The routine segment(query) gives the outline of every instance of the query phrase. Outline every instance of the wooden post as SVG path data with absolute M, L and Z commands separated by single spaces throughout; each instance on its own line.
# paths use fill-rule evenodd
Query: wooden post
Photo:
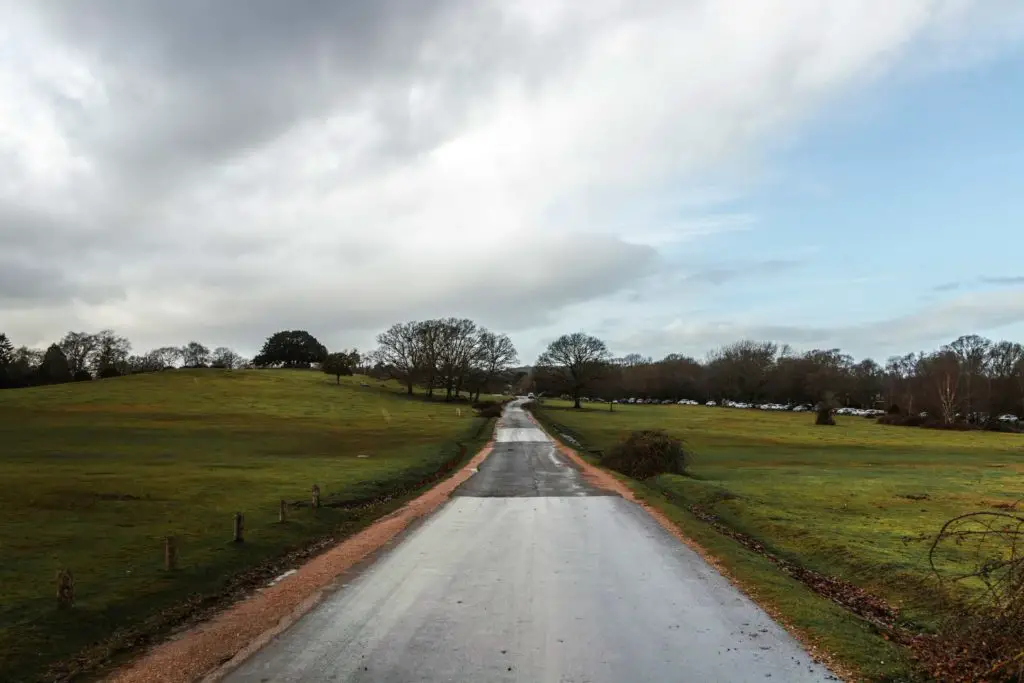
M 234 516 L 233 535 L 233 542 L 238 543 L 244 542 L 244 515 L 240 512 L 236 512 Z
M 74 601 L 74 580 L 73 575 L 70 569 L 63 569 L 58 571 L 57 576 L 57 596 L 58 608 L 63 609 L 72 608 Z
M 177 562 L 178 556 L 176 544 L 176 538 L 172 536 L 165 537 L 164 550 L 164 558 L 165 570 L 170 571 L 177 569 Z
M 286 503 L 284 499 L 280 499 L 279 516 L 279 523 L 286 523 Z
M 320 487 L 315 483 L 312 487 L 312 505 L 313 509 L 317 509 L 320 505 Z

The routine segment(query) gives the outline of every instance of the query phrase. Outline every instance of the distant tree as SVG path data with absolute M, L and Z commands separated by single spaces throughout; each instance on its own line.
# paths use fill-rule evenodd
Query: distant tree
M 126 374 L 129 370 L 127 362 L 131 348 L 130 342 L 125 338 L 118 335 L 111 330 L 104 330 L 97 334 L 97 347 L 95 351 L 90 357 L 90 368 L 95 376 L 99 378 L 108 378 Z
M 14 362 L 15 351 L 13 345 L 5 333 L 0 333 L 0 388 L 4 388 L 14 384 L 14 379 L 12 375 L 12 370 Z
M 476 397 L 478 401 L 481 389 L 490 385 L 494 378 L 507 372 L 518 359 L 518 355 L 514 345 L 510 338 L 504 334 L 496 334 L 487 330 L 482 330 L 479 337 L 477 360 L 477 368 L 479 372 L 479 382 L 476 388 Z
M 723 347 L 709 355 L 706 371 L 709 384 L 715 394 L 716 399 L 727 399 L 753 401 L 762 400 L 767 391 L 770 376 L 780 349 L 774 342 L 743 340 Z
M 5 333 L 0 333 L 0 368 L 5 368 L 9 366 L 14 362 L 15 352 L 14 346 Z
M 70 369 L 68 361 L 60 346 L 53 344 L 46 350 L 38 369 L 38 375 L 41 384 L 56 384 L 69 382 L 72 380 L 73 374 Z
M 98 335 L 85 332 L 72 332 L 67 333 L 61 340 L 59 344 L 68 361 L 69 367 L 73 375 L 81 370 L 90 367 L 92 359 L 98 348 L 99 344 Z
M 965 402 L 963 389 L 961 381 L 963 370 L 961 366 L 962 356 L 948 347 L 929 355 L 920 357 L 917 372 L 929 390 L 925 395 L 925 405 L 929 407 L 932 415 L 939 414 L 946 425 L 956 422 L 958 410 Z
M 192 341 L 180 348 L 180 355 L 184 367 L 189 368 L 198 368 L 207 366 L 210 359 L 210 351 L 208 347 L 196 341 Z
M 253 360 L 254 365 L 264 368 L 273 367 L 298 368 L 308 368 L 314 363 L 321 363 L 327 355 L 326 347 L 308 332 L 300 330 L 277 332 L 267 339 L 260 352 Z
M 22 346 L 15 349 L 12 353 L 6 354 L 10 359 L 6 366 L 3 376 L 4 385 L 8 387 L 26 387 L 40 382 L 39 369 L 44 353 L 39 350 Z
M 969 420 L 974 420 L 984 400 L 980 390 L 982 389 L 982 376 L 986 371 L 992 345 L 991 341 L 977 335 L 966 335 L 958 338 L 945 348 L 956 355 L 961 375 L 963 404 Z
M 357 350 L 353 349 L 352 351 L 346 351 L 331 353 L 327 355 L 321 364 L 321 368 L 324 373 L 335 376 L 337 384 L 340 384 L 340 376 L 351 376 L 360 363 L 360 355 Z
M 182 360 L 182 351 L 180 347 L 166 346 L 151 350 L 146 356 L 153 365 L 158 365 L 160 370 L 170 367 L 176 367 Z
M 538 359 L 536 365 L 548 371 L 571 394 L 575 408 L 581 408 L 580 398 L 583 391 L 591 386 L 604 372 L 610 358 L 610 354 L 604 342 L 597 338 L 583 333 L 574 333 L 561 336 L 550 344 Z
M 377 336 L 378 348 L 371 354 L 378 369 L 374 371 L 397 380 L 404 384 L 409 395 L 413 395 L 413 388 L 421 372 L 424 358 L 421 331 L 417 322 L 395 324 Z
M 241 368 L 244 362 L 243 358 L 231 349 L 226 347 L 217 347 L 212 353 L 210 357 L 210 363 L 211 367 L 232 370 Z

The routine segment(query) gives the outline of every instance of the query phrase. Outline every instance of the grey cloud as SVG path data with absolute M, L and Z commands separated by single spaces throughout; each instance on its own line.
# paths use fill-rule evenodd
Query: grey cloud
M 527 240 L 492 253 L 479 255 L 472 263 L 435 262 L 426 267 L 405 258 L 391 258 L 388 266 L 368 268 L 312 284 L 279 282 L 261 288 L 254 277 L 245 288 L 233 277 L 222 286 L 203 285 L 206 305 L 201 302 L 189 314 L 188 326 L 197 335 L 249 351 L 273 330 L 295 326 L 310 329 L 329 345 L 348 343 L 370 344 L 377 331 L 398 320 L 456 315 L 471 317 L 486 325 L 512 332 L 558 321 L 559 312 L 571 305 L 613 293 L 646 276 L 657 257 L 651 248 L 626 243 L 614 238 L 595 237 L 582 243 L 556 237 L 539 240 Z M 138 331 L 130 331 L 134 338 L 141 334 L 157 340 L 174 336 L 178 321 L 158 315 L 141 323 Z M 457 276 L 452 279 L 440 277 L 443 272 L 453 270 Z
M 1020 285 L 1024 285 L 1024 276 L 1011 276 L 1007 277 L 1003 276 L 984 276 L 978 279 L 981 283 L 995 285 L 1007 286 Z
M 761 276 L 768 276 L 790 271 L 803 265 L 803 261 L 795 259 L 769 259 L 763 261 L 725 266 L 719 266 L 701 269 L 687 274 L 681 278 L 681 283 L 699 285 L 705 284 L 719 286 L 740 279 Z
M 570 50 L 554 36 L 535 36 L 517 29 L 500 13 L 500 3 L 468 3 L 463 0 L 390 0 L 383 2 L 309 0 L 285 3 L 267 0 L 217 2 L 144 0 L 127 4 L 112 0 L 83 3 L 66 0 L 44 0 L 38 4 L 63 38 L 94 56 L 111 102 L 95 112 L 64 100 L 56 104 L 79 141 L 108 160 L 120 179 L 134 183 L 166 184 L 202 165 L 220 162 L 271 141 L 300 123 L 347 111 L 366 111 L 386 131 L 374 152 L 377 156 L 407 158 L 431 147 L 458 129 L 472 101 L 488 93 L 497 83 L 491 76 L 497 69 L 514 69 L 525 83 L 538 87 Z M 430 90 L 435 107 L 425 114 L 413 112 L 409 93 L 414 87 Z
M 66 300 L 75 293 L 74 287 L 59 271 L 48 267 L 23 263 L 8 256 L 0 256 L 0 302 L 8 306 L 29 306 Z

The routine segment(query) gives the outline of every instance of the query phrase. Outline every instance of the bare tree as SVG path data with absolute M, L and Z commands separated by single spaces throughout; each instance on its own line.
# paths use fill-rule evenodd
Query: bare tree
M 481 330 L 479 337 L 478 348 L 479 352 L 477 358 L 480 377 L 480 382 L 477 386 L 476 396 L 478 401 L 482 387 L 488 386 L 496 376 L 507 371 L 518 360 L 518 355 L 514 345 L 509 337 L 504 334 L 496 334 L 486 330 Z
M 180 347 L 166 346 L 155 349 L 149 352 L 147 356 L 154 365 L 158 365 L 160 370 L 167 367 L 174 367 L 182 361 L 182 353 Z
M 450 400 L 453 395 L 458 396 L 470 365 L 476 356 L 479 339 L 476 324 L 468 319 L 449 318 L 438 321 L 432 321 L 439 331 L 437 338 L 439 343 L 437 360 L 440 379 L 446 391 L 446 400 Z
M 211 367 L 227 369 L 232 370 L 241 368 L 244 360 L 241 356 L 228 347 L 217 347 L 210 355 L 209 360 Z
M 424 359 L 422 344 L 422 331 L 418 322 L 408 322 L 395 324 L 377 336 L 378 347 L 372 355 L 375 362 L 380 363 L 392 378 L 401 381 L 405 386 L 409 395 L 413 395 L 413 389 L 421 370 Z
M 67 360 L 70 371 L 73 375 L 90 367 L 92 358 L 98 347 L 99 341 L 98 336 L 90 333 L 73 331 L 68 333 L 60 340 L 59 345 Z
M 960 385 L 962 370 L 958 354 L 950 350 L 943 350 L 929 356 L 922 357 L 919 361 L 919 370 L 920 374 L 932 388 L 935 402 L 945 424 L 951 424 L 956 421 L 957 412 L 962 399 Z
M 981 397 L 978 393 L 980 381 L 988 361 L 991 341 L 976 335 L 966 335 L 958 338 L 946 347 L 957 356 L 964 385 L 963 397 L 968 419 L 972 422 L 976 421 Z
M 95 335 L 97 339 L 97 349 L 90 357 L 90 367 L 95 377 L 108 377 L 124 374 L 128 371 L 127 362 L 131 347 L 130 342 L 125 338 L 118 335 L 113 330 L 104 330 Z
M 580 408 L 580 399 L 582 391 L 590 387 L 604 372 L 611 356 L 604 342 L 595 337 L 579 332 L 561 336 L 550 344 L 537 360 L 536 365 L 551 372 L 569 390 L 576 408 Z
M 189 343 L 180 348 L 180 352 L 184 367 L 191 368 L 205 367 L 209 363 L 210 357 L 210 351 L 208 347 L 196 341 L 190 341 Z

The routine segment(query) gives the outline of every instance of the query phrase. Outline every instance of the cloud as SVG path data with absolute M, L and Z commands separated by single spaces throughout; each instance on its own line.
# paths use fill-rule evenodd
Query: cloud
M 743 0 L 556 1 L 394 0 L 375 3 L 259 0 L 206 2 L 40 0 L 32 3 L 0 2 L 0 243 L 8 273 L 0 284 L 0 313 L 12 337 L 43 343 L 74 327 L 115 327 L 142 347 L 195 337 L 250 352 L 273 329 L 294 325 L 321 331 L 338 345 L 369 344 L 375 328 L 401 318 L 464 313 L 514 333 L 555 321 L 576 329 L 587 321 L 564 319 L 567 312 L 628 290 L 666 269 L 665 250 L 708 235 L 757 226 L 753 214 L 727 207 L 771 148 L 837 97 L 942 49 L 944 56 L 988 39 L 993 17 L 979 1 L 897 3 L 880 16 L 874 3 L 777 0 L 752 6 Z M 710 284 L 743 276 L 742 265 L 729 264 L 689 275 Z
M 956 290 L 960 288 L 962 283 L 958 281 L 948 282 L 939 284 L 932 287 L 932 291 L 939 292 L 947 292 Z
M 768 259 L 762 261 L 736 265 L 712 267 L 697 270 L 686 274 L 679 279 L 679 284 L 694 285 L 723 285 L 741 279 L 770 276 L 790 271 L 801 266 L 804 262 L 798 259 Z
M 930 348 L 950 341 L 963 334 L 991 331 L 1024 322 L 1024 289 L 994 293 L 974 293 L 899 316 L 847 325 L 825 326 L 781 324 L 760 321 L 738 322 L 721 320 L 691 322 L 676 320 L 660 329 L 645 330 L 613 342 L 617 349 L 649 349 L 661 354 L 709 349 L 742 339 L 765 340 L 790 344 L 798 348 L 840 348 L 861 355 L 868 355 L 873 352 L 890 353 L 904 352 L 918 348 Z
M 1024 276 L 984 276 L 979 278 L 979 282 L 986 284 L 1006 286 L 1024 285 Z

